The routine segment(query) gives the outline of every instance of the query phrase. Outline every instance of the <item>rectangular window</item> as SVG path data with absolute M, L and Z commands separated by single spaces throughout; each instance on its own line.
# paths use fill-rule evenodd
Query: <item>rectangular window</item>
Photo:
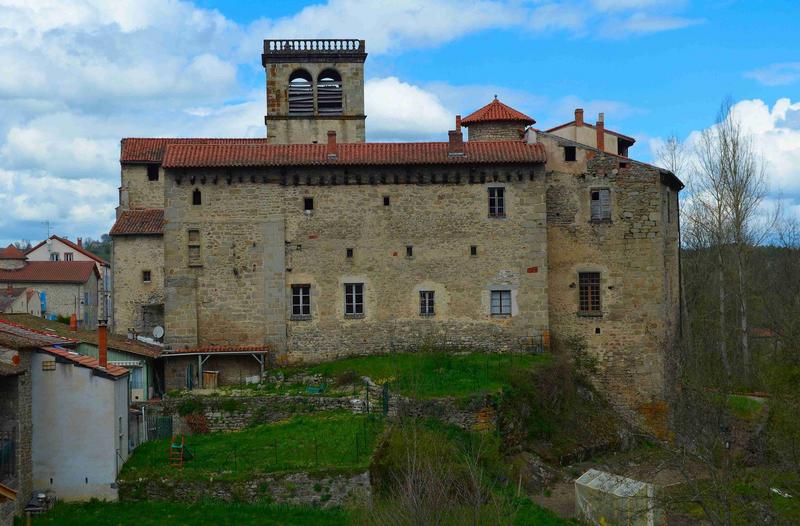
M 200 235 L 199 230 L 188 230 L 188 266 L 202 266 L 201 256 Z
M 150 283 L 151 281 L 151 271 L 149 270 L 143 270 L 142 273 L 142 281 L 146 283 Z
M 511 315 L 511 291 L 503 290 L 493 290 L 491 293 L 491 314 L 494 316 L 507 316 Z
M 406 247 L 406 257 L 410 258 L 413 257 L 413 246 L 409 245 L 407 246 Z
M 310 319 L 310 285 L 292 285 L 292 319 Z
M 346 248 L 346 257 L 349 258 L 353 258 L 353 254 L 354 252 L 353 248 Z
M 314 202 L 313 198 L 309 197 L 305 197 L 304 200 L 304 211 L 308 212 L 313 211 L 314 207 Z
M 54 252 L 50 254 L 50 260 L 53 261 L 58 261 L 60 260 L 59 253 L 55 252 Z
M 349 283 L 345 285 L 345 317 L 363 317 L 364 313 L 363 283 Z
M 383 196 L 383 206 L 387 206 L 386 207 L 390 206 L 390 196 Z
M 600 284 L 600 272 L 581 272 L 579 275 L 579 309 L 581 313 L 590 314 L 601 314 Z
M 470 248 L 470 255 L 473 256 L 477 256 L 477 246 L 475 245 L 471 245 Z
M 192 204 L 195 205 L 201 205 L 202 203 L 202 195 L 200 190 L 198 189 L 194 189 L 192 196 Z
M 71 252 L 65 252 L 64 255 L 64 261 L 73 261 L 73 253 Z
M 52 371 L 56 370 L 56 364 L 55 360 L 43 360 L 42 363 L 42 370 L 45 371 Z
M 611 220 L 610 189 L 594 189 L 590 191 L 591 201 L 591 221 L 607 221 Z
M 574 146 L 565 146 L 564 149 L 564 160 L 568 162 L 572 162 L 576 161 L 576 147 Z
M 159 166 L 156 164 L 147 164 L 147 176 L 149 181 L 158 181 L 159 177 Z
M 504 187 L 488 187 L 489 205 L 489 217 L 505 217 L 504 194 Z
M 434 303 L 434 291 L 420 291 L 420 316 L 432 316 L 435 314 Z

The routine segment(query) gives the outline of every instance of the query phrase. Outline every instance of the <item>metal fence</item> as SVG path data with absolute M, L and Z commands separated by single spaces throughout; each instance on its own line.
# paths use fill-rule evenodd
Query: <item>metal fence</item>
M 0 480 L 3 480 L 16 477 L 16 446 L 13 432 L 0 433 Z

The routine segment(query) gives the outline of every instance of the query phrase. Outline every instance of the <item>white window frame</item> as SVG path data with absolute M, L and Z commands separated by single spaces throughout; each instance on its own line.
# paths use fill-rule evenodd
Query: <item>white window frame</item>
M 344 300 L 345 313 L 345 317 L 352 318 L 359 318 L 364 317 L 365 313 L 364 296 L 364 283 L 360 282 L 356 282 L 352 283 L 345 283 L 344 288 L 345 296 Z
M 512 312 L 512 295 L 510 290 L 496 289 L 498 290 L 491 290 L 490 295 L 490 312 L 492 316 L 502 317 L 511 316 Z
M 435 291 L 429 290 L 419 290 L 420 308 L 420 316 L 435 316 Z
M 291 318 L 296 320 L 311 319 L 310 296 L 311 286 L 308 284 L 293 284 L 292 287 Z

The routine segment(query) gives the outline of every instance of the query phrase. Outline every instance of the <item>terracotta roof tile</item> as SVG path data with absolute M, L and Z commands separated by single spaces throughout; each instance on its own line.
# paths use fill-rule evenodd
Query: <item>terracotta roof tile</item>
M 35 346 L 48 345 L 66 345 L 79 343 L 79 340 L 63 336 L 53 331 L 44 330 L 27 326 L 24 324 L 16 322 L 6 318 L 0 318 L 0 333 L 8 334 L 28 340 L 29 344 Z M 16 319 L 24 319 L 30 315 L 10 315 Z M 58 322 L 48 322 L 42 318 L 30 317 L 51 324 Z
M 0 259 L 21 259 L 23 260 L 27 258 L 24 253 L 13 245 L 14 244 L 10 244 L 5 248 L 0 251 Z
M 124 163 L 128 162 L 133 163 L 160 163 L 163 159 L 165 147 L 170 144 L 266 144 L 266 138 L 149 138 L 126 138 L 121 140 L 121 154 L 120 161 Z
M 110 231 L 110 235 L 163 235 L 164 227 L 164 213 L 163 209 L 130 209 L 122 212 Z
M 495 98 L 492 102 L 474 112 L 461 120 L 461 125 L 468 126 L 475 123 L 486 122 L 518 122 L 529 125 L 534 124 L 536 121 L 532 118 L 504 104 Z
M 101 366 L 97 359 L 64 349 L 56 347 L 43 347 L 41 350 L 49 354 L 62 357 L 73 362 L 78 365 L 92 369 L 104 372 L 116 378 L 125 376 L 130 373 L 127 368 L 115 365 L 109 363 L 105 368 Z
M 79 252 L 103 265 L 110 265 L 107 261 L 73 242 L 65 238 L 53 234 L 49 239 L 54 239 L 59 241 L 76 251 Z M 24 254 L 29 254 L 46 243 L 46 239 L 27 250 Z
M 225 167 L 348 165 L 472 164 L 501 163 L 543 163 L 547 158 L 542 144 L 528 144 L 523 141 L 485 141 L 487 142 L 464 143 L 464 156 L 448 155 L 448 142 L 410 143 L 337 143 L 337 158 L 329 159 L 326 144 L 266 145 L 232 145 L 205 144 L 167 145 L 163 163 L 166 168 Z
M 87 283 L 93 272 L 99 279 L 99 274 L 93 261 L 27 261 L 25 266 L 17 270 L 0 270 L 0 283 Z
M 167 357 L 171 355 L 188 354 L 214 354 L 237 353 L 266 353 L 271 352 L 272 347 L 268 345 L 217 345 L 213 346 L 203 346 L 191 348 L 175 349 L 170 352 L 165 352 L 161 357 Z

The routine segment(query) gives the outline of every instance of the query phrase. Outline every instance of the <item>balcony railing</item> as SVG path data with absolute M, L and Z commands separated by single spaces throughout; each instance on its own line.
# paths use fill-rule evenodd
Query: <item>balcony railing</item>
M 306 53 L 310 52 L 325 53 L 365 53 L 365 41 L 357 39 L 273 39 L 264 41 L 264 54 Z

